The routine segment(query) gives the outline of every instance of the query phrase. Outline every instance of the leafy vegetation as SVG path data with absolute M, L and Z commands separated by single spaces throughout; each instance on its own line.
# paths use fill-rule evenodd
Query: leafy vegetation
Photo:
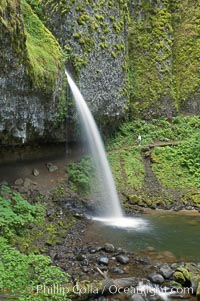
M 153 119 L 149 121 L 141 120 L 137 120 L 130 122 L 125 123 L 120 126 L 119 130 L 113 138 L 109 142 L 107 145 L 107 150 L 119 149 L 119 148 L 128 146 L 132 146 L 137 144 L 137 136 L 140 134 L 142 137 L 142 143 L 143 145 L 162 141 L 165 142 L 173 140 L 174 141 L 180 141 L 185 140 L 190 138 L 194 135 L 199 132 L 200 124 L 200 120 L 199 116 L 185 117 L 178 116 L 171 119 L 170 121 L 164 118 L 157 119 Z
M 9 187 L 3 186 L 1 191 L 0 202 L 0 234 L 7 238 L 10 238 L 17 234 L 18 235 L 23 235 L 26 230 L 31 227 L 32 223 L 37 223 L 44 219 L 44 209 L 41 205 L 37 204 L 36 205 L 32 205 L 25 200 L 19 193 L 12 192 Z
M 67 295 L 60 295 L 56 293 L 51 295 L 44 291 L 37 292 L 37 285 L 46 285 L 47 287 L 55 285 L 62 285 L 67 283 L 68 275 L 52 264 L 50 257 L 42 255 L 37 255 L 33 253 L 26 254 L 22 253 L 13 246 L 11 244 L 13 238 L 20 237 L 24 237 L 33 226 L 44 221 L 44 208 L 39 204 L 32 205 L 28 202 L 18 193 L 12 192 L 10 188 L 6 186 L 3 186 L 0 193 L 0 231 L 1 235 L 0 242 L 0 254 L 1 258 L 0 263 L 0 290 L 1 294 L 9 295 L 9 299 L 12 295 L 16 300 L 23 301 L 33 300 L 34 301 L 55 300 L 59 301 L 68 300 Z
M 94 166 L 91 159 L 88 157 L 84 157 L 80 162 L 76 163 L 72 162 L 68 164 L 67 171 L 69 178 L 70 187 L 74 190 L 80 192 L 84 194 L 89 194 L 91 191 L 91 181 L 92 179 L 95 175 Z
M 117 152 L 110 153 L 108 157 L 111 165 L 112 167 L 114 177 L 116 182 L 117 188 L 121 191 L 128 193 L 133 189 L 141 189 L 143 185 L 144 175 L 144 167 L 142 162 L 142 158 L 139 150 L 135 149 L 128 150 L 130 151 L 121 150 Z
M 190 188 L 188 187 L 196 188 L 200 188 L 200 137 L 200 133 L 196 133 L 198 134 L 192 136 L 192 138 L 182 143 L 178 146 L 174 147 L 156 148 L 153 152 L 152 156 L 154 164 L 153 165 L 153 170 L 161 182 L 163 186 L 166 186 L 170 188 Z
M 107 143 L 107 148 L 111 165 L 117 186 L 119 190 L 128 197 L 129 203 L 140 204 L 146 206 L 148 205 L 154 208 L 159 204 L 169 208 L 175 202 L 173 192 L 176 189 L 176 198 L 178 195 L 182 203 L 198 207 L 200 206 L 200 155 L 199 151 L 200 147 L 200 135 L 199 131 L 200 125 L 200 116 L 186 117 L 177 116 L 169 120 L 162 118 L 158 120 L 154 119 L 150 121 L 138 120 L 122 124 L 115 136 Z M 149 185 L 144 181 L 147 174 L 146 168 L 152 169 L 152 176 L 156 178 Z M 137 138 L 139 134 L 143 137 L 141 146 L 138 145 Z M 173 145 L 160 146 L 161 142 L 168 142 Z M 148 144 L 154 145 L 149 149 Z

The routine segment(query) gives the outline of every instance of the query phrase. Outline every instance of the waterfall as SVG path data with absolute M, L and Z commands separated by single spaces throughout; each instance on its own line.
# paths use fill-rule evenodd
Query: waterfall
M 99 183 L 101 188 L 101 196 L 103 207 L 103 216 L 107 218 L 122 219 L 123 215 L 115 185 L 112 174 L 106 155 L 105 149 L 101 138 L 96 124 L 94 119 L 81 93 L 69 74 L 65 71 L 67 76 L 69 85 L 73 94 L 78 114 L 79 114 L 82 126 L 85 132 L 87 142 L 93 158 Z

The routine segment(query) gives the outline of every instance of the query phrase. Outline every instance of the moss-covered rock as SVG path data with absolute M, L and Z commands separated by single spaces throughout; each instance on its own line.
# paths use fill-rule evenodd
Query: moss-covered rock
M 176 282 L 180 283 L 180 284 L 184 285 L 184 284 L 186 280 L 186 279 L 182 272 L 178 271 L 176 271 L 173 275 L 174 278 Z
M 80 86 L 83 94 L 91 109 L 102 128 L 109 124 L 110 130 L 116 126 L 120 117 L 124 116 L 127 106 L 128 97 L 127 74 L 127 27 L 129 15 L 128 4 L 128 0 L 107 1 L 98 0 L 92 1 L 62 1 L 58 2 L 54 0 L 46 1 L 41 1 L 47 20 L 47 24 L 59 41 L 67 57 L 67 67 L 73 74 Z
M 64 88 L 66 84 L 62 79 L 63 70 L 62 53 L 57 41 L 35 14 L 25 0 L 21 1 L 13 0 L 6 0 L 2 2 L 0 13 L 0 35 L 1 41 L 0 58 L 0 67 L 1 71 L 0 80 L 0 104 L 1 108 L 0 138 L 2 144 L 9 144 L 23 143 L 42 139 L 44 141 L 61 141 L 65 140 L 65 133 L 62 112 L 64 111 L 65 93 Z
M 131 96 L 131 104 L 132 114 L 140 116 L 150 117 L 164 115 L 170 117 L 175 114 L 177 110 L 184 113 L 189 112 L 193 113 L 200 112 L 200 106 L 198 101 L 199 95 L 199 84 L 200 78 L 198 70 L 200 62 L 198 53 L 199 45 L 199 19 L 200 11 L 197 2 L 192 2 L 175 0 L 174 2 L 168 0 L 156 1 L 140 0 L 142 1 L 133 1 L 131 9 L 131 23 L 129 33 L 130 88 Z

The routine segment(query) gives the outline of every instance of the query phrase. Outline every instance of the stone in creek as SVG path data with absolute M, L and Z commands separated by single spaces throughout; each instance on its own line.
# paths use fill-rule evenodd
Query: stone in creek
M 152 274 L 154 275 L 150 275 L 149 278 L 151 282 L 158 284 L 162 284 L 164 281 L 164 277 L 162 275 L 158 274 Z
M 115 247 L 111 244 L 110 243 L 106 243 L 104 246 L 104 250 L 109 253 L 113 253 L 115 251 Z
M 83 265 L 82 270 L 84 273 L 88 273 L 89 271 L 89 270 L 85 265 L 84 267 Z
M 53 163 L 47 163 L 47 165 L 46 165 L 49 171 L 49 172 L 53 172 L 59 169 L 58 168 L 57 166 L 52 164 Z
M 94 253 L 98 252 L 96 248 L 91 248 L 88 250 L 90 254 L 96 254 Z
M 33 170 L 33 174 L 35 177 L 39 176 L 39 171 L 36 169 Z
M 109 261 L 109 258 L 107 257 L 100 257 L 98 260 L 98 262 L 99 264 L 108 265 Z
M 89 266 L 89 262 L 87 258 L 85 258 L 81 263 L 82 266 Z
M 126 264 L 130 262 L 128 261 L 130 261 L 128 256 L 122 255 L 118 255 L 116 258 L 117 261 L 122 264 Z
M 117 274 L 121 275 L 125 273 L 124 270 L 123 270 L 119 268 L 114 266 L 113 268 L 112 266 L 111 272 Z
M 167 279 L 171 277 L 174 272 L 168 264 L 164 264 L 160 269 L 161 274 Z
M 80 254 L 77 255 L 76 258 L 77 261 L 82 261 L 88 258 L 86 258 L 86 255 L 80 253 Z

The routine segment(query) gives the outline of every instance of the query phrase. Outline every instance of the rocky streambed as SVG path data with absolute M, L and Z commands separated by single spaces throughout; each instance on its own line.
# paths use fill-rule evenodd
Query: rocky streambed
M 196 262 L 184 262 L 179 260 L 169 251 L 158 252 L 152 247 L 148 247 L 142 252 L 137 253 L 126 249 L 126 244 L 120 247 L 112 243 L 113 239 L 101 238 L 105 236 L 93 231 L 94 222 L 83 215 L 87 212 L 87 206 L 85 207 L 84 202 L 78 204 L 75 200 L 69 198 L 68 200 L 60 203 L 62 210 L 62 216 L 59 217 L 62 221 L 71 212 L 76 221 L 72 227 L 67 233 L 61 244 L 52 246 L 48 245 L 48 254 L 52 257 L 54 264 L 60 267 L 70 274 L 71 280 L 75 285 L 86 281 L 90 283 L 95 280 L 102 281 L 102 274 L 98 271 L 101 271 L 107 278 L 121 281 L 121 279 L 132 278 L 132 285 L 129 285 L 125 290 L 121 288 L 120 291 L 114 283 L 111 288 L 107 290 L 107 294 L 98 296 L 94 296 L 92 292 L 83 298 L 94 300 L 128 300 L 140 301 L 147 300 L 155 301 L 158 300 L 166 300 L 166 298 L 189 299 L 199 297 L 200 283 L 200 263 Z

